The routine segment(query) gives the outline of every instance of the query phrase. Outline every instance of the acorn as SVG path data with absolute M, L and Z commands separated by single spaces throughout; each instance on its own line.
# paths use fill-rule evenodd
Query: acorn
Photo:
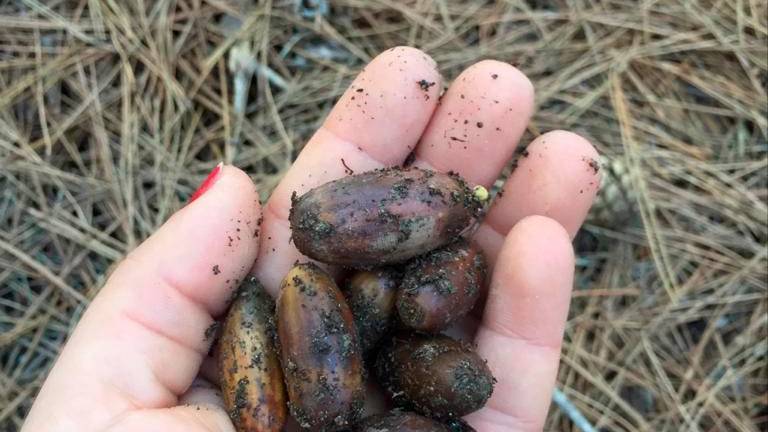
M 380 268 L 371 270 L 357 270 L 348 277 L 343 291 L 353 315 L 355 324 L 358 332 L 361 348 L 364 354 L 370 352 L 384 335 L 388 333 L 392 325 L 395 315 L 395 298 L 400 279 L 400 272 L 392 268 Z
M 352 432 L 451 432 L 451 430 L 445 425 L 429 418 L 410 412 L 403 411 L 396 409 L 386 413 L 369 417 L 365 419 L 352 430 Z
M 433 418 L 450 419 L 461 417 L 482 408 L 491 395 L 496 381 L 486 363 L 469 345 L 443 335 L 429 335 L 413 333 L 397 335 L 382 348 L 376 363 L 376 372 L 381 383 L 397 405 L 409 408 L 416 412 Z
M 475 304 L 481 292 L 485 280 L 487 268 L 485 259 L 477 244 L 461 239 L 449 245 L 412 260 L 406 267 L 401 285 L 397 295 L 397 309 L 401 321 L 406 327 L 423 332 L 438 332 L 445 329 L 459 318 L 467 314 Z
M 482 211 L 485 204 L 462 178 L 455 174 L 446 174 L 423 169 L 394 167 L 348 176 L 322 185 L 298 197 L 294 193 L 289 217 L 293 242 L 300 252 L 318 261 L 351 267 L 366 268 L 402 262 L 453 241 L 468 228 Z
M 277 326 L 282 363 L 288 392 L 290 412 L 302 427 L 317 430 L 337 430 L 355 423 L 361 414 L 364 398 L 363 363 L 352 314 L 342 294 L 331 277 L 314 263 L 296 264 L 283 280 L 277 307 Z
M 285 390 L 282 371 L 275 345 L 275 303 L 256 278 L 250 277 L 243 282 L 225 318 L 218 346 L 218 367 L 221 378 L 221 388 L 225 406 L 238 432 L 262 432 L 281 431 L 285 425 L 287 412 Z

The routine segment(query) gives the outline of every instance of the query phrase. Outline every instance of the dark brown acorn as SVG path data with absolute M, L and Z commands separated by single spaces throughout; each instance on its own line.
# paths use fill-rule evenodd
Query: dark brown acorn
M 434 418 L 448 419 L 460 417 L 480 409 L 492 394 L 495 381 L 485 361 L 476 354 L 471 346 L 443 335 L 427 335 L 414 333 L 397 335 L 383 347 L 377 360 L 376 371 L 380 381 L 396 404 L 410 408 L 419 413 Z
M 486 275 L 486 263 L 483 255 L 478 246 L 466 240 L 462 239 L 449 245 L 412 260 L 406 267 L 401 285 L 397 295 L 397 308 L 401 321 L 406 327 L 425 332 L 438 332 L 444 329 L 471 310 L 480 295 Z
M 289 399 L 289 408 L 293 416 L 302 427 L 317 430 L 336 430 L 353 424 L 360 415 L 364 400 L 363 365 L 352 314 L 342 294 L 330 276 L 316 265 L 308 263 L 295 265 L 283 280 L 277 308 L 277 325 L 282 362 Z
M 352 430 L 354 432 L 451 432 L 447 426 L 428 418 L 415 413 L 398 410 L 396 409 L 384 414 L 372 416 L 365 419 Z
M 395 298 L 400 278 L 400 273 L 392 268 L 381 268 L 372 270 L 357 270 L 349 276 L 344 288 L 344 294 L 352 311 L 359 336 L 359 340 L 363 353 L 369 352 L 390 329 L 395 313 Z
M 453 241 L 470 226 L 483 207 L 464 180 L 457 175 L 440 173 L 425 169 L 397 167 L 372 171 L 340 178 L 311 190 L 300 197 L 293 196 L 289 219 L 291 225 L 293 242 L 303 254 L 322 262 L 347 266 L 367 268 L 405 261 Z

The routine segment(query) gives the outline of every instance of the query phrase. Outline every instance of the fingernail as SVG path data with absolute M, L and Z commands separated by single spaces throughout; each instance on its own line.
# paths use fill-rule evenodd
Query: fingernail
M 190 203 L 194 201 L 201 196 L 211 188 L 219 178 L 221 171 L 223 167 L 223 162 L 220 162 L 209 174 L 196 191 L 190 196 L 188 203 Z

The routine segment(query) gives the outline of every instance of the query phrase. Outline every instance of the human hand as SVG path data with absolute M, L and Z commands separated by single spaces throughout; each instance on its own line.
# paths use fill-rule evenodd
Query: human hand
M 217 167 L 206 182 L 198 198 L 180 210 L 118 266 L 82 318 L 44 384 L 22 430 L 27 431 L 233 431 L 217 391 L 199 377 L 211 377 L 207 330 L 224 311 L 233 291 L 250 271 L 276 296 L 281 279 L 297 259 L 304 259 L 291 244 L 287 218 L 292 192 L 301 193 L 345 174 L 401 164 L 413 150 L 414 165 L 442 171 L 456 171 L 473 184 L 491 185 L 511 157 L 533 111 L 533 89 L 527 78 L 510 64 L 483 60 L 464 71 L 440 99 L 441 79 L 432 58 L 414 48 L 396 48 L 379 55 L 360 74 L 301 153 L 265 206 L 260 207 L 256 189 L 246 174 L 231 166 Z M 575 267 L 570 241 L 585 218 L 600 183 L 595 150 L 586 140 L 570 132 L 556 131 L 542 135 L 532 143 L 475 234 L 493 270 L 482 320 L 473 327 L 479 354 L 486 359 L 498 382 L 486 407 L 466 418 L 478 431 L 529 431 L 542 430 L 555 380 Z

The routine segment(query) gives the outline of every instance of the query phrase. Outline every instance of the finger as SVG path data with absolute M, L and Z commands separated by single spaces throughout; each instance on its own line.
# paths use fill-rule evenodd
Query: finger
M 206 380 L 201 378 L 196 378 L 192 383 L 187 391 L 179 397 L 179 405 L 203 405 L 216 406 L 224 408 L 224 405 L 221 392 L 217 386 Z
M 540 216 L 531 216 L 520 221 L 508 234 L 498 257 L 498 263 L 494 272 L 482 324 L 476 336 L 479 354 L 487 360 L 490 368 L 498 380 L 492 396 L 484 408 L 468 417 L 468 421 L 479 431 L 542 431 L 557 373 L 562 338 L 569 305 L 574 269 L 574 258 L 569 236 L 563 227 L 554 220 Z
M 276 294 L 281 280 L 297 259 L 305 259 L 290 242 L 291 234 L 287 218 L 290 207 L 290 198 L 293 193 L 300 194 L 316 186 L 351 173 L 400 164 L 415 147 L 436 106 L 440 87 L 440 77 L 433 60 L 416 48 L 398 47 L 382 53 L 364 68 L 330 113 L 324 124 L 310 140 L 270 198 L 265 208 L 261 249 L 253 272 L 272 294 Z
M 166 432 L 236 432 L 225 410 L 219 406 L 203 404 L 177 406 L 170 408 L 148 410 L 131 412 L 105 430 L 109 432 L 161 431 Z
M 487 59 L 473 65 L 460 74 L 445 93 L 416 151 L 416 165 L 445 172 L 456 171 L 471 183 L 489 186 L 494 182 L 511 156 L 529 121 L 533 108 L 534 89 L 531 83 L 524 74 L 509 64 Z
M 246 274 L 257 253 L 258 241 L 253 238 L 260 212 L 256 189 L 246 174 L 236 168 L 224 166 L 218 173 L 213 184 L 207 192 L 171 217 L 156 233 L 133 252 L 119 265 L 84 315 L 45 383 L 28 418 L 29 430 L 100 430 L 114 418 L 134 409 L 173 406 L 193 380 L 211 342 L 205 331 L 213 322 L 212 316 L 222 313 L 233 290 Z
M 587 140 L 573 133 L 564 131 L 554 131 L 541 135 L 532 142 L 517 162 L 517 167 L 503 186 L 501 196 L 497 198 L 480 228 L 475 235 L 475 239 L 485 250 L 492 265 L 506 235 L 513 226 L 525 217 L 532 215 L 543 215 L 551 218 L 562 224 L 572 239 L 583 222 L 598 191 L 600 183 L 600 176 L 597 151 Z

